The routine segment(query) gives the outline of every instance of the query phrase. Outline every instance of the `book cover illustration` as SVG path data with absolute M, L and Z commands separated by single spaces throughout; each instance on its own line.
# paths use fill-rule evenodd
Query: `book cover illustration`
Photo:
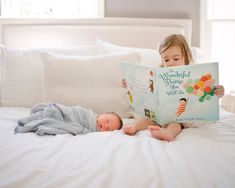
M 126 92 L 129 109 L 138 115 L 148 117 L 160 124 L 163 124 L 176 121 L 181 122 L 208 121 L 214 121 L 219 119 L 219 98 L 215 94 L 215 86 L 218 85 L 218 63 L 212 63 L 196 64 L 184 66 L 179 66 L 160 68 L 145 67 L 145 66 L 123 63 L 123 72 L 127 85 Z

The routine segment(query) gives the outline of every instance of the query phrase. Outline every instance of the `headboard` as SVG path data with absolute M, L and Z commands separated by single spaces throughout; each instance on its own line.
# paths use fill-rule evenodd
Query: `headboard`
M 158 42 L 168 35 L 175 33 L 182 33 L 191 45 L 191 20 L 181 19 L 159 19 L 137 18 L 110 18 L 84 19 L 12 19 L 0 18 L 0 42 L 6 46 L 11 47 L 23 48 L 28 47 L 62 47 L 82 45 L 94 45 L 97 38 L 116 44 L 134 47 L 151 48 L 156 49 Z

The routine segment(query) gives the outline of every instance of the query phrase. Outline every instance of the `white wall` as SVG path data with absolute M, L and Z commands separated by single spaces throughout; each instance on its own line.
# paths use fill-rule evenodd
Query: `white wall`
M 192 45 L 195 46 L 200 47 L 200 0 L 105 0 L 105 17 L 125 17 L 156 18 L 171 18 L 188 19 L 192 19 L 193 28 L 192 29 Z

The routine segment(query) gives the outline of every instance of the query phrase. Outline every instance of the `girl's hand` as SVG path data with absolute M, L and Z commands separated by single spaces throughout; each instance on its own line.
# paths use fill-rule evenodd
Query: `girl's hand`
M 222 97 L 224 94 L 224 87 L 221 85 L 216 85 L 218 86 L 214 86 L 216 87 L 215 94 L 217 96 Z
M 126 88 L 127 87 L 127 83 L 125 79 L 122 79 L 121 82 L 121 87 Z

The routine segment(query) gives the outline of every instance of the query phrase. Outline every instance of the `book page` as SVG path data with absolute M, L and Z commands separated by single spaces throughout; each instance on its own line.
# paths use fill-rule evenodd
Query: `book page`
M 206 63 L 202 64 L 196 64 L 184 66 L 179 66 L 163 68 L 158 68 L 157 82 L 159 102 L 158 106 L 159 110 L 159 123 L 163 124 L 171 122 L 187 122 L 210 121 L 214 121 L 219 119 L 219 97 L 215 96 L 215 86 L 218 85 L 218 63 Z
M 129 64 L 127 63 L 123 63 L 123 69 L 124 77 L 127 83 L 127 87 L 125 88 L 125 92 L 128 104 L 130 111 L 134 112 L 136 114 L 134 115 L 139 115 L 143 117 L 148 117 L 155 121 L 158 115 L 157 114 L 157 99 L 158 101 L 155 85 L 156 76 L 154 72 L 156 70 L 155 69 L 138 65 Z

